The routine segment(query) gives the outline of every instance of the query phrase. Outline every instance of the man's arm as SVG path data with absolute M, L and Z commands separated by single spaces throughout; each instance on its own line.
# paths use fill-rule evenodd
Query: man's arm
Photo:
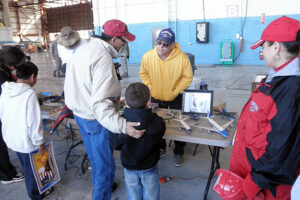
M 108 55 L 100 58 L 92 70 L 92 86 L 91 103 L 94 115 L 99 122 L 106 128 L 115 133 L 126 133 L 131 136 L 138 138 L 142 135 L 144 131 L 140 131 L 133 128 L 133 126 L 137 126 L 137 123 L 128 122 L 123 118 L 119 114 L 118 109 L 119 98 L 121 93 L 121 89 L 119 81 L 118 81 L 111 57 Z
M 184 92 L 182 91 L 186 89 L 191 85 L 193 78 L 193 74 L 191 65 L 189 59 L 186 57 L 182 63 L 183 63 L 183 67 L 182 65 L 183 70 L 182 77 L 178 85 L 175 90 L 175 92 L 178 96 L 178 94 Z
M 141 65 L 139 75 L 142 81 L 149 89 L 150 90 L 152 90 L 152 86 L 153 87 L 151 82 L 150 75 L 148 69 L 150 67 L 149 64 L 146 59 L 144 55 L 141 62 Z

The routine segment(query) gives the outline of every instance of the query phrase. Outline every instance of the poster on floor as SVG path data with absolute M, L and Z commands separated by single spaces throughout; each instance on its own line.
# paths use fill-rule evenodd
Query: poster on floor
M 54 143 L 50 142 L 46 144 L 45 143 L 45 147 L 43 151 L 41 152 L 40 153 L 38 149 L 30 153 L 30 160 L 33 171 L 35 178 L 40 194 L 41 194 L 54 185 L 58 182 L 60 181 L 60 177 L 59 173 L 55 159 L 53 149 L 53 144 Z

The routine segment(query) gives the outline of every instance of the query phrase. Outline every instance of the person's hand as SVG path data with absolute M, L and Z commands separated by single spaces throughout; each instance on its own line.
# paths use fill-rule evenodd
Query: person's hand
M 114 64 L 115 69 L 118 69 L 121 65 L 121 64 L 117 62 L 115 63 Z
M 120 108 L 124 107 L 126 104 L 126 100 L 125 99 L 121 99 L 120 102 Z
M 43 142 L 39 147 L 39 152 L 42 152 L 45 148 L 45 144 Z
M 128 135 L 137 139 L 141 137 L 144 133 L 147 130 L 138 130 L 133 127 L 135 126 L 139 126 L 140 124 L 140 122 L 126 122 L 126 134 L 128 134 Z

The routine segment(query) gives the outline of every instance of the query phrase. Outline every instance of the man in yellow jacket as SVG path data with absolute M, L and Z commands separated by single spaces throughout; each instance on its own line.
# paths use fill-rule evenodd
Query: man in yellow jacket
M 188 88 L 192 82 L 193 76 L 192 68 L 189 60 L 185 53 L 181 51 L 179 44 L 175 40 L 175 33 L 170 28 L 162 29 L 156 40 L 156 47 L 143 55 L 139 75 L 144 84 L 148 86 L 151 92 L 151 102 L 158 103 L 160 108 L 182 109 L 182 94 L 183 90 Z M 185 143 L 183 142 L 175 141 L 174 156 L 174 166 L 182 166 L 184 161 L 183 156 Z M 162 152 L 165 152 L 166 142 L 164 139 L 161 145 Z

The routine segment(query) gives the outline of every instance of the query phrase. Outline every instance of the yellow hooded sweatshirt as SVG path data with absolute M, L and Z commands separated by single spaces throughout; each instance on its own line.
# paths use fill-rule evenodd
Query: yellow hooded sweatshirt
M 181 93 L 190 86 L 193 78 L 193 74 L 191 65 L 189 60 L 187 56 L 180 49 L 179 44 L 175 42 L 175 46 L 169 56 L 165 60 L 161 60 L 155 48 L 145 53 L 142 59 L 139 75 L 144 84 L 148 86 L 151 91 L 151 96 L 158 100 L 165 101 L 172 101 Z

